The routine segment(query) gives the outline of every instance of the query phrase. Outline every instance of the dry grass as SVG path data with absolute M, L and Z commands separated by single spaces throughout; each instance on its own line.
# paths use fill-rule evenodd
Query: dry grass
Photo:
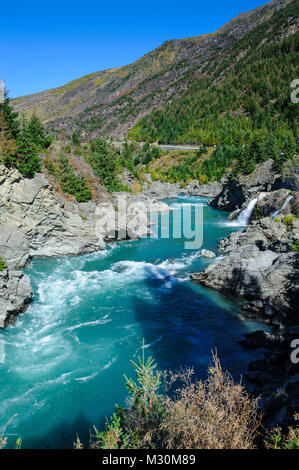
M 258 413 L 258 399 L 252 399 L 240 383 L 235 383 L 229 373 L 222 370 L 219 359 L 213 355 L 214 364 L 209 370 L 209 375 L 206 381 L 191 381 L 192 370 L 178 377 L 183 380 L 183 385 L 177 391 L 176 399 L 166 398 L 165 403 L 166 414 L 161 426 L 166 435 L 165 448 L 188 449 L 200 448 L 209 449 L 245 449 L 254 448 L 254 442 L 261 419 Z
M 193 380 L 193 369 L 182 370 L 177 373 L 166 372 L 161 375 L 157 372 L 143 372 L 148 381 L 142 381 L 146 385 L 132 395 L 127 408 L 118 407 L 115 414 L 107 423 L 105 431 L 96 433 L 92 441 L 92 447 L 99 448 L 125 448 L 134 449 L 138 448 L 173 449 L 250 449 L 255 448 L 255 442 L 261 421 L 261 417 L 258 411 L 258 400 L 250 396 L 241 383 L 236 383 L 230 375 L 222 370 L 218 357 L 214 353 L 212 366 L 208 369 L 208 378 L 204 381 Z M 164 393 L 159 393 L 158 387 L 149 387 L 157 378 L 164 388 Z

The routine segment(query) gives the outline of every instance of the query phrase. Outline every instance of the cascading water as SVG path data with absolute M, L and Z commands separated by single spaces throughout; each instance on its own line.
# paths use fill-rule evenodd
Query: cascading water
M 258 198 L 253 198 L 248 204 L 245 209 L 242 210 L 235 222 L 236 225 L 247 225 L 253 210 L 258 200 Z
M 274 218 L 284 210 L 293 197 L 291 194 L 290 197 L 289 195 L 283 204 L 282 207 L 274 212 L 273 213 L 271 216 L 272 220 Z

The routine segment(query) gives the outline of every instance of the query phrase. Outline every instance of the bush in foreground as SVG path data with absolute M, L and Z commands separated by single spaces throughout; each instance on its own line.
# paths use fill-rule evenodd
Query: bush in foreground
M 118 406 L 112 418 L 107 421 L 105 430 L 101 432 L 96 429 L 91 439 L 91 448 L 128 449 L 145 448 L 154 449 L 246 449 L 255 447 L 254 442 L 257 435 L 261 417 L 258 412 L 258 399 L 252 399 L 240 383 L 236 383 L 228 373 L 223 371 L 219 360 L 214 353 L 213 358 L 213 363 L 208 372 L 208 378 L 204 381 L 193 380 L 193 369 L 182 370 L 177 373 L 163 373 L 156 371 L 156 365 L 150 356 L 145 362 L 143 351 L 143 357 L 138 359 L 138 363 L 132 362 L 137 374 L 137 380 L 126 379 L 126 385 L 131 397 L 126 408 Z M 81 444 L 78 439 L 74 446 L 79 448 Z

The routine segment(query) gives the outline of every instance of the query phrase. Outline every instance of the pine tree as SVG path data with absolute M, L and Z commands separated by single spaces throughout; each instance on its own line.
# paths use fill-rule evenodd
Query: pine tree
M 36 144 L 36 145 L 40 147 L 40 149 L 47 148 L 49 147 L 52 141 L 52 140 L 51 136 L 47 135 L 45 131 L 44 127 L 39 119 L 36 115 L 33 115 L 30 120 L 27 126 L 27 132 L 32 142 Z
M 11 106 L 10 105 L 10 100 L 6 93 L 6 95 L 3 103 L 0 103 L 0 112 L 2 112 L 8 129 L 8 137 L 11 139 L 17 139 L 17 138 L 19 134 L 19 128 L 18 113 L 14 112 Z
M 17 145 L 15 139 L 11 138 L 9 130 L 5 120 L 3 111 L 0 111 L 0 163 L 3 163 L 8 166 L 13 166 L 16 164 L 18 155 L 17 150 Z
M 31 131 L 25 121 L 24 119 L 23 122 L 22 129 L 19 135 L 17 140 L 18 150 L 18 157 L 15 165 L 25 178 L 32 178 L 37 171 L 38 173 L 41 169 L 41 158 L 39 157 L 39 153 L 40 147 L 33 141 Z
M 72 135 L 72 141 L 75 146 L 80 146 L 81 144 L 79 134 L 76 130 Z

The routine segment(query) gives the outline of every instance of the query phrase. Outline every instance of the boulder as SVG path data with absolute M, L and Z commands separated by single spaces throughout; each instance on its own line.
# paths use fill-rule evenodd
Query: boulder
M 106 247 L 103 240 L 99 239 L 95 232 L 95 204 L 82 204 L 66 201 L 54 191 L 44 175 L 37 173 L 33 179 L 26 179 L 16 170 L 10 170 L 0 164 L 0 253 L 6 260 L 9 268 L 23 267 L 31 256 L 44 256 L 67 255 L 92 252 Z
M 201 256 L 209 258 L 215 258 L 216 256 L 216 255 L 213 251 L 204 249 L 202 249 L 201 252 Z
M 6 269 L 6 270 L 0 272 L 0 328 L 3 328 L 14 319 L 15 315 L 26 310 L 28 304 L 32 301 L 33 295 L 32 289 L 30 283 L 29 277 L 20 271 Z

